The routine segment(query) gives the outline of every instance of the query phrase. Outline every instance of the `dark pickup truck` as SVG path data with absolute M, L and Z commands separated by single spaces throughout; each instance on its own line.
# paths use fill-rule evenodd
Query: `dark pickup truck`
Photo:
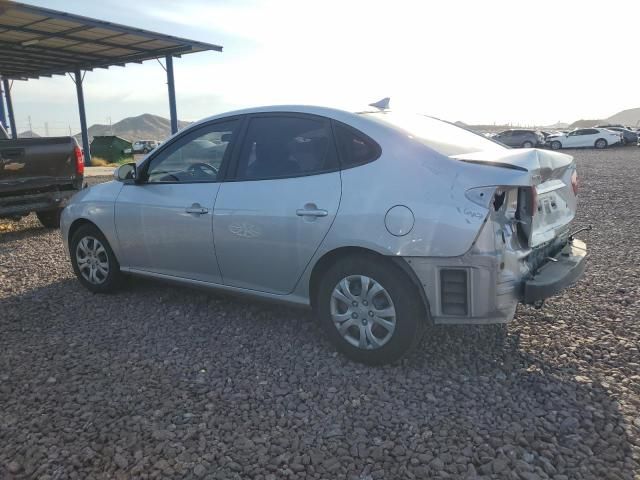
M 84 163 L 83 153 L 74 137 L 25 138 L 14 140 L 9 138 L 5 130 L 0 125 L 0 218 L 8 218 L 16 221 L 34 211 L 42 225 L 48 228 L 59 228 L 60 214 L 69 198 L 83 187 Z

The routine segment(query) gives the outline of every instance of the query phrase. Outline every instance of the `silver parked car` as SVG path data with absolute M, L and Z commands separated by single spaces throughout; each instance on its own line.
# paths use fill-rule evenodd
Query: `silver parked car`
M 139 163 L 122 165 L 115 173 L 115 181 L 96 185 L 77 194 L 62 214 L 62 235 L 79 281 L 92 292 L 114 291 L 124 274 L 133 274 L 312 307 L 336 347 L 354 360 L 377 365 L 398 359 L 416 345 L 429 324 L 485 324 L 510 322 L 519 302 L 538 304 L 579 279 L 585 266 L 586 244 L 572 238 L 568 227 L 576 212 L 577 168 L 571 156 L 544 150 L 514 150 L 446 122 L 424 116 L 381 110 L 356 114 L 322 107 L 286 106 L 248 109 L 208 118 L 181 131 Z
M 516 129 L 511 129 L 500 132 L 490 138 L 500 142 L 508 146 L 516 148 L 531 148 L 545 145 L 545 138 L 542 133 L 534 130 Z

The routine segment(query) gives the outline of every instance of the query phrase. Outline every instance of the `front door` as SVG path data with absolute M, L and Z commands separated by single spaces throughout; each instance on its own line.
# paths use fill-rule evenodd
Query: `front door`
M 123 253 L 122 266 L 143 271 L 215 283 L 220 283 L 221 279 L 213 240 L 212 219 L 215 200 L 220 188 L 220 172 L 234 133 L 238 129 L 239 120 L 227 120 L 207 125 L 178 137 L 149 158 L 139 169 L 140 184 L 124 185 L 116 201 L 115 215 L 117 234 Z
M 277 294 L 290 293 L 330 228 L 339 206 L 341 191 L 341 180 L 335 147 L 329 121 L 321 117 L 295 114 L 265 115 L 251 116 L 230 180 L 221 185 L 214 211 L 214 238 L 223 281 L 227 285 Z
M 563 147 L 579 147 L 583 146 L 584 140 L 584 130 L 576 130 L 571 132 L 567 135 L 566 140 Z

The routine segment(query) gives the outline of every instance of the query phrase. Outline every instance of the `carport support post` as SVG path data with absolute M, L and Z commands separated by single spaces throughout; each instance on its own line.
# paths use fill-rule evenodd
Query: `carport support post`
M 11 96 L 10 85 L 8 79 L 4 78 L 2 82 L 3 84 L 9 118 L 11 130 L 11 135 L 13 139 L 18 139 L 15 120 L 12 102 Z
M 167 81 L 169 101 L 170 114 L 171 128 L 171 133 L 174 134 L 178 131 L 178 127 L 176 105 L 175 88 L 173 66 L 173 59 L 172 55 L 166 55 L 166 65 Z
M 7 126 L 4 99 L 2 83 L 0 83 L 0 122 L 5 129 L 6 131 Z
M 86 167 L 91 165 L 91 160 L 90 147 L 88 137 L 88 132 L 86 118 L 83 90 L 83 80 L 81 71 L 78 68 L 74 73 L 76 86 L 80 120 L 81 132 L 85 163 Z

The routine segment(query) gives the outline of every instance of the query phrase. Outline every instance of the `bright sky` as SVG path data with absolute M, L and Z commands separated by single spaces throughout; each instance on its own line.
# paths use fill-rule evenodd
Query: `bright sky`
M 495 123 L 548 124 L 585 118 L 604 118 L 626 108 L 640 107 L 638 22 L 640 18 L 640 0 L 596 0 L 449 0 L 443 1 L 305 0 L 102 0 L 23 0 L 28 3 L 225 46 L 223 53 L 210 52 L 187 55 L 174 61 L 179 119 L 193 120 L 240 107 L 270 104 L 297 103 L 328 105 L 352 110 L 389 95 L 394 106 L 468 123 Z M 155 60 L 143 63 L 86 73 L 85 90 L 88 124 L 104 123 L 147 112 L 169 117 L 165 73 Z M 35 132 L 43 133 L 46 121 L 51 134 L 77 133 L 79 126 L 74 84 L 68 77 L 14 82 L 13 96 L 19 132 L 28 128 L 29 115 Z

